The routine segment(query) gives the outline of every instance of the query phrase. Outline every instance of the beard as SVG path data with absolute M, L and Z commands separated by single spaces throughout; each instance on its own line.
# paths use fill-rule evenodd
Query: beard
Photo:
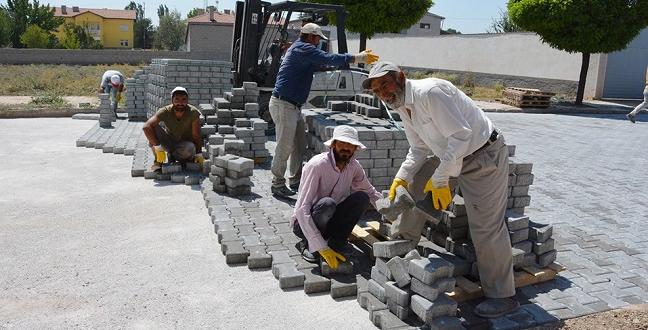
M 351 158 L 353 156 L 353 152 L 349 150 L 345 149 L 343 149 L 339 151 L 338 150 L 334 148 L 333 151 L 334 157 L 336 162 L 348 162 Z
M 384 100 L 384 101 L 390 108 L 394 110 L 399 108 L 404 105 L 404 88 L 400 86 L 397 86 L 397 87 L 393 94 L 392 93 L 392 98 L 388 100 Z

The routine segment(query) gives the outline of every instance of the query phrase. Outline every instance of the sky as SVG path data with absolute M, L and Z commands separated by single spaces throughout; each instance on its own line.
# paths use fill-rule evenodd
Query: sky
M 465 34 L 470 33 L 485 33 L 494 18 L 499 17 L 499 11 L 506 9 L 507 0 L 433 0 L 434 4 L 429 11 L 446 18 L 442 25 L 444 29 L 452 28 Z M 170 10 L 177 9 L 184 18 L 188 11 L 195 7 L 204 8 L 205 0 L 138 0 L 135 2 L 145 4 L 145 16 L 153 19 L 153 24 L 157 26 L 157 9 L 160 4 L 165 4 Z M 76 6 L 87 8 L 100 8 L 123 9 L 131 0 L 102 1 L 76 0 L 67 1 L 63 0 L 41 0 L 40 3 L 55 6 L 65 5 L 69 7 Z M 216 5 L 219 10 L 235 8 L 235 0 L 207 0 L 207 5 Z M 273 3 L 280 2 L 279 0 L 269 0 Z M 6 5 L 6 0 L 1 2 Z

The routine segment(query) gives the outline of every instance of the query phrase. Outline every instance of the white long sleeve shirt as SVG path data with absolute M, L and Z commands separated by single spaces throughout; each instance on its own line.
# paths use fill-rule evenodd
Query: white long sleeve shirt
M 426 157 L 434 153 L 440 160 L 440 164 L 432 176 L 433 184 L 437 187 L 447 186 L 450 175 L 454 177 L 460 175 L 463 158 L 472 153 L 484 145 L 489 138 L 493 130 L 493 125 L 482 110 L 464 93 L 449 82 L 441 79 L 429 78 L 420 80 L 406 80 L 405 95 L 405 102 L 403 106 L 397 109 L 401 117 L 410 147 L 409 151 L 396 176 L 411 183 L 414 176 L 423 164 Z

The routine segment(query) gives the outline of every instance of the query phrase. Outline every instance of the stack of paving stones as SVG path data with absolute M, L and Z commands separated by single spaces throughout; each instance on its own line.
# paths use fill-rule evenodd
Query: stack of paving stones
M 253 174 L 254 165 L 254 161 L 250 159 L 237 156 L 235 155 L 227 154 L 222 156 L 212 157 L 210 169 L 209 178 L 213 185 L 213 191 L 219 193 L 226 193 L 231 196 L 249 195 L 251 192 L 251 187 L 252 183 L 251 178 Z
M 99 96 L 100 103 L 99 108 L 99 121 L 100 127 L 104 128 L 108 128 L 112 127 L 112 122 L 116 122 L 116 115 L 110 107 L 110 95 L 106 93 L 100 93 Z
M 352 126 L 358 131 L 359 139 L 368 148 L 357 152 L 356 157 L 365 170 L 369 180 L 378 190 L 388 189 L 407 154 L 409 147 L 404 131 L 397 129 L 389 120 L 382 118 L 375 118 L 353 112 L 347 112 L 346 105 L 352 103 L 345 101 L 330 101 L 327 109 L 308 109 L 302 111 L 307 129 L 307 157 L 309 158 L 326 150 L 322 142 L 331 138 L 335 127 L 339 125 L 347 125 Z M 338 108 L 337 104 L 345 105 L 344 109 Z
M 151 63 L 145 70 L 147 74 L 147 109 L 149 118 L 154 115 L 159 108 L 170 103 L 170 93 L 176 86 L 181 86 L 187 89 L 192 104 L 210 103 L 213 98 L 221 96 L 227 90 L 232 88 L 231 62 L 202 60 L 170 59 L 153 59 Z
M 125 92 L 127 113 L 129 121 L 147 121 L 147 103 L 146 90 L 148 82 L 148 76 L 144 70 L 136 70 L 132 78 L 126 79 L 126 88 Z
M 213 158 L 227 154 L 231 154 L 251 159 L 257 164 L 264 163 L 269 155 L 266 145 L 267 139 L 265 132 L 268 126 L 267 122 L 258 116 L 259 107 L 258 102 L 259 90 L 255 82 L 244 82 L 242 88 L 233 88 L 231 92 L 226 92 L 224 98 L 214 98 L 213 104 L 200 104 L 201 111 L 205 116 L 205 133 L 211 133 L 206 140 L 207 152 L 213 164 Z

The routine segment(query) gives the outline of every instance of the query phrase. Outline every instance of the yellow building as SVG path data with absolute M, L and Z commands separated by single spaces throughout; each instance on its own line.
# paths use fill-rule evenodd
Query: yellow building
M 73 23 L 82 26 L 87 26 L 91 35 L 97 40 L 101 42 L 104 48 L 124 48 L 129 49 L 134 47 L 134 32 L 133 28 L 136 15 L 135 10 L 97 9 L 73 7 L 68 7 L 64 5 L 59 7 L 55 7 L 55 16 L 60 17 L 64 17 L 66 23 Z M 62 25 L 55 34 L 59 39 L 64 36 Z

